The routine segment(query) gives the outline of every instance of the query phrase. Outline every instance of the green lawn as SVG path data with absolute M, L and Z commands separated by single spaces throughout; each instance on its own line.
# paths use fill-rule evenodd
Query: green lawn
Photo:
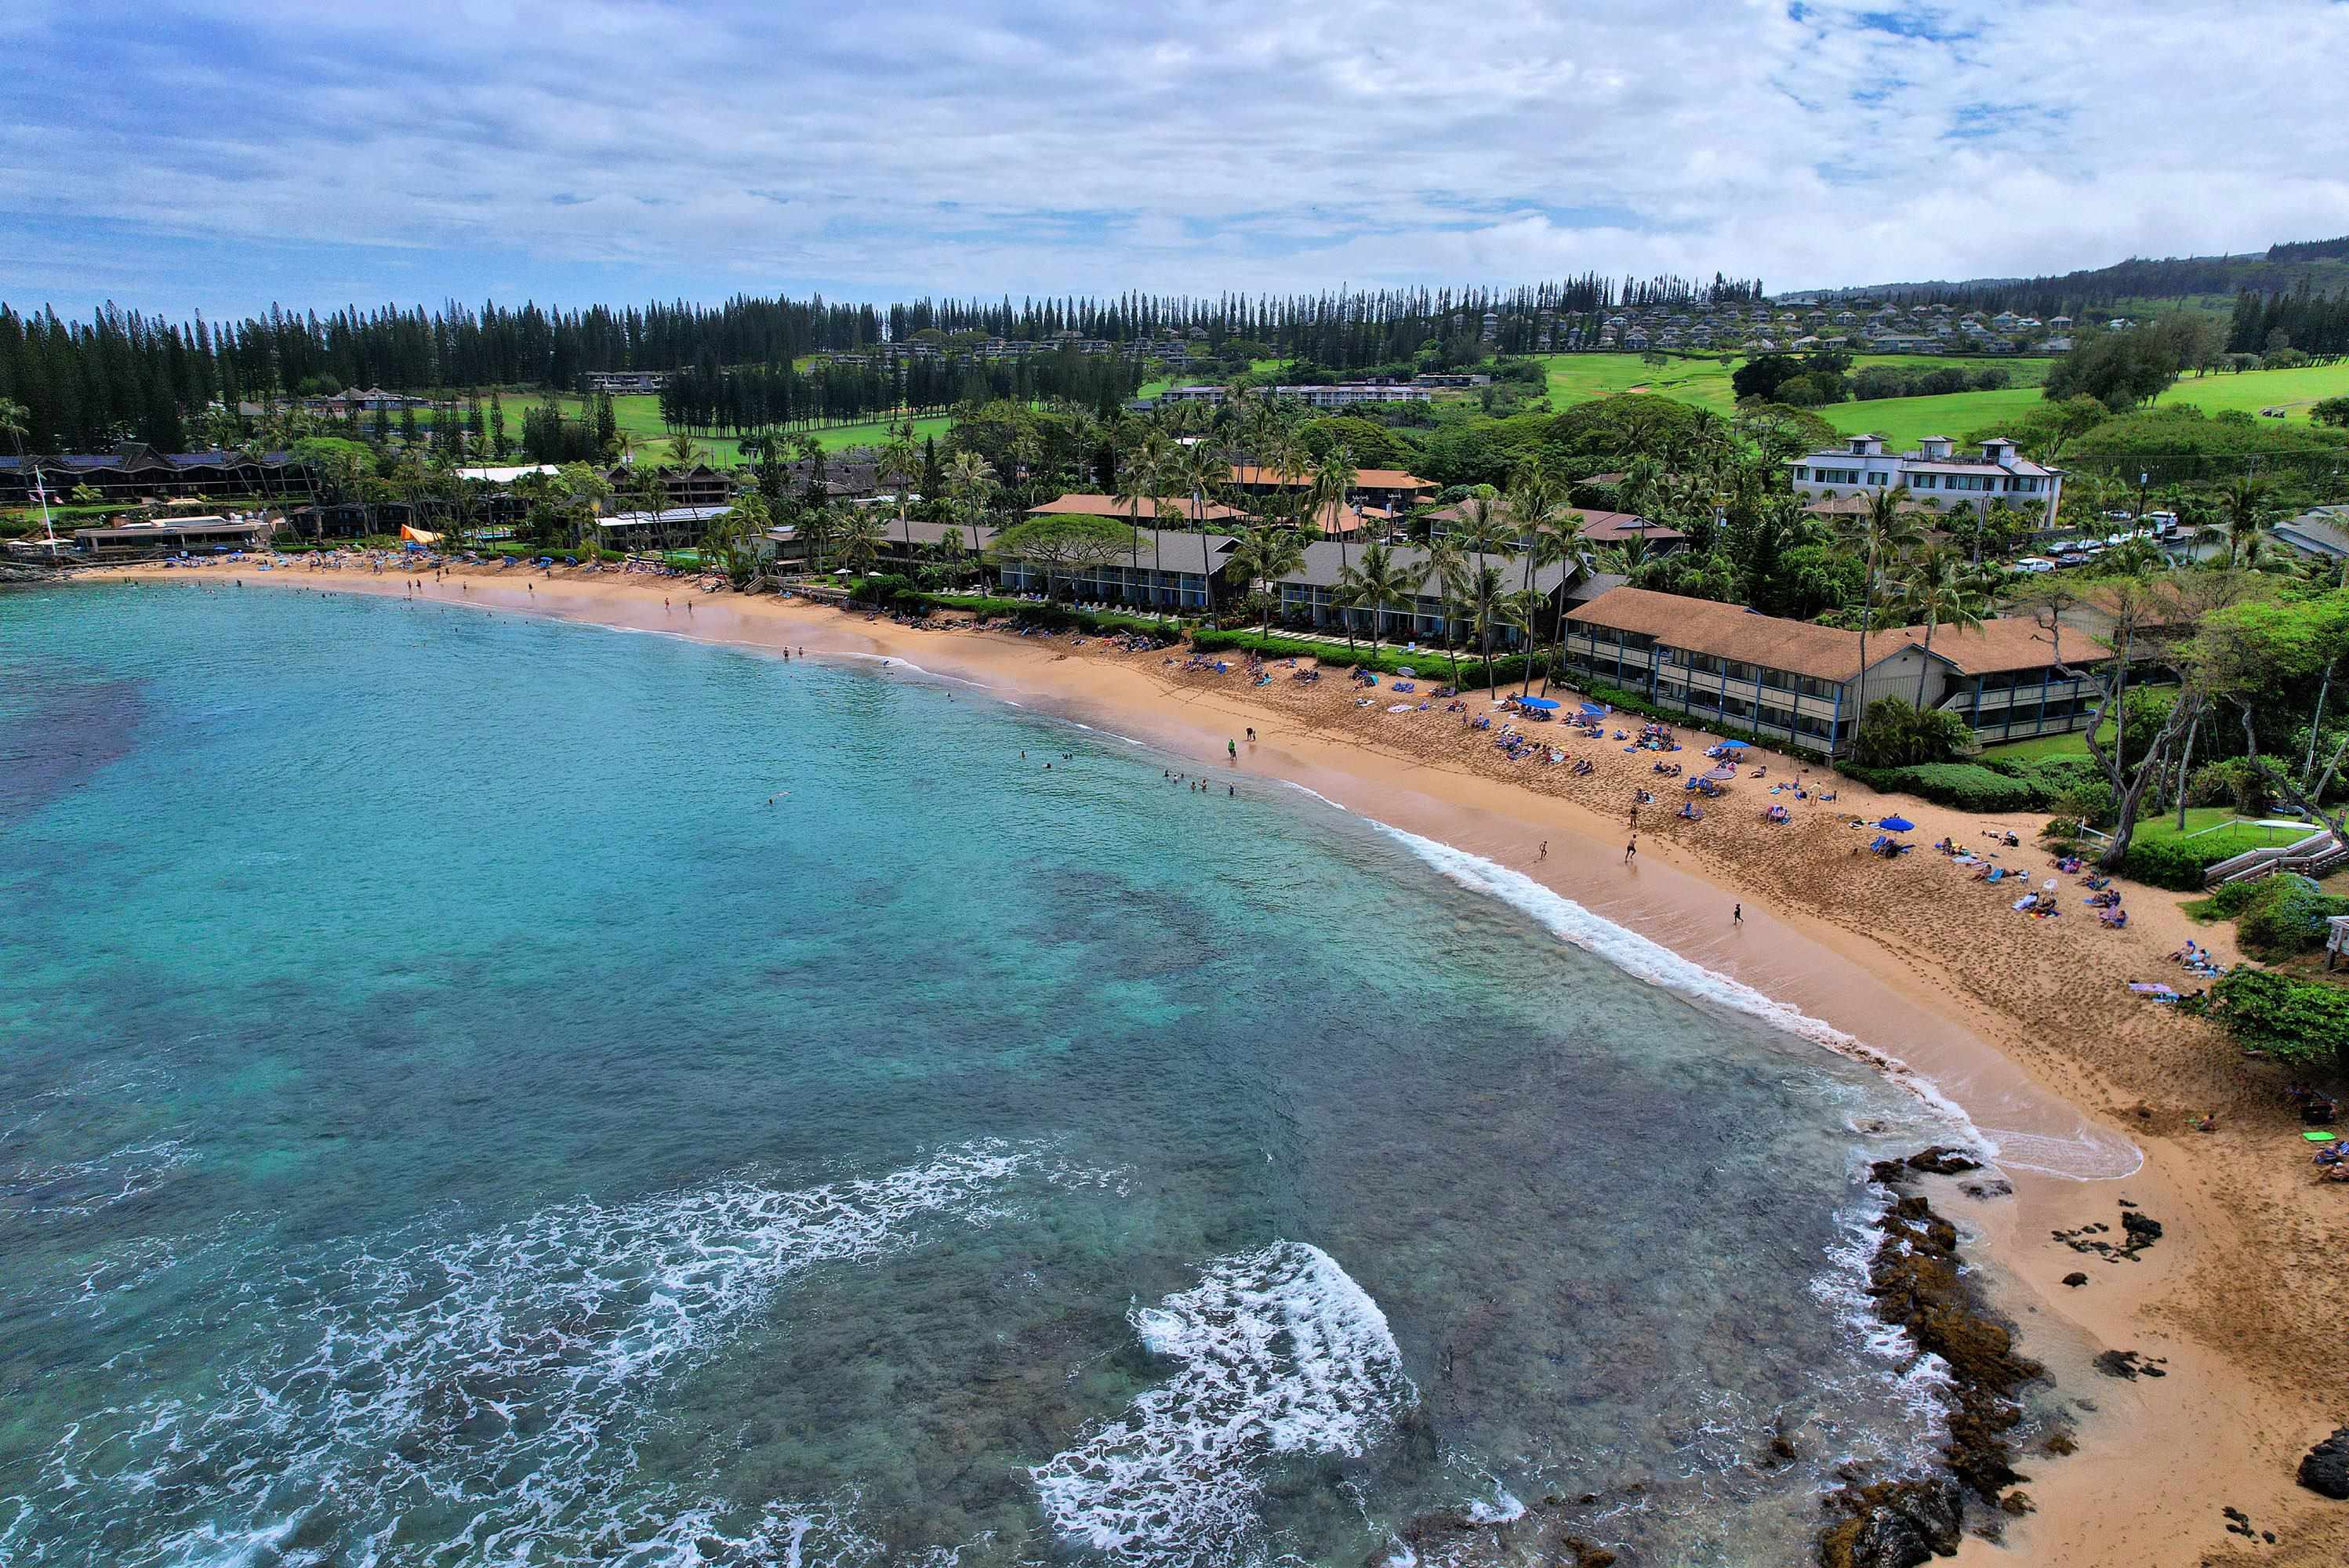
M 2308 836 L 2314 829 L 2307 826 L 2265 827 L 2241 820 L 2231 808 L 2219 807 L 2188 808 L 2186 835 L 2179 835 L 2174 810 L 2140 820 L 2136 830 L 2138 842 L 2191 837 L 2199 849 L 2213 852 L 2214 859 L 2225 859 L 2254 848 L 2288 845 Z
M 2073 732 L 2047 735 L 1983 748 L 1982 755 L 1986 760 L 2028 761 L 2053 757 L 2088 756 L 2085 732 Z M 2113 727 L 2108 720 L 2103 738 L 2109 741 Z
M 2022 418 L 2043 404 L 2042 385 L 2053 360 L 2045 357 L 1995 358 L 1862 355 L 1854 357 L 1854 369 L 1882 363 L 1914 369 L 1955 366 L 1971 369 L 1995 366 L 2009 372 L 2013 385 L 1998 390 L 1841 403 L 1814 410 L 1842 432 L 1882 434 L 1896 450 L 1913 446 L 1922 436 L 1942 434 L 1961 438 L 1971 432 Z M 1545 356 L 1548 392 L 1554 407 L 1639 390 L 1691 402 L 1725 415 L 1734 407 L 1730 378 L 1735 366 L 1712 359 L 1671 358 L 1663 366 L 1650 366 L 1637 354 L 1583 354 Z M 2189 404 L 2211 412 L 2282 407 L 2293 420 L 2306 421 L 2308 405 L 2325 397 L 2349 394 L 2349 360 L 2333 366 L 2184 377 L 2159 400 L 2164 404 Z
M 638 449 L 655 457 L 667 457 L 667 443 L 673 433 L 662 423 L 657 395 L 616 396 L 612 400 L 617 427 Z M 828 452 L 851 447 L 876 445 L 886 439 L 895 421 L 874 421 L 792 434 L 812 434 Z M 719 468 L 743 462 L 739 443 L 731 438 L 712 438 L 697 435 L 693 438 L 707 461 Z M 916 439 L 944 438 L 953 423 L 949 416 L 933 416 L 913 420 Z M 583 398 L 567 395 L 557 399 L 567 418 L 577 418 L 583 410 Z M 508 405 L 509 431 L 520 434 L 519 404 Z

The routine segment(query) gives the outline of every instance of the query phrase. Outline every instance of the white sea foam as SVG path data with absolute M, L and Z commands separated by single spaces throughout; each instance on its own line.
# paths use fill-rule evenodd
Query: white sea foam
M 145 1549 L 117 1559 L 134 1565 L 228 1561 L 329 1509 L 303 1536 L 331 1541 L 328 1556 L 277 1553 L 268 1561 L 368 1563 L 408 1560 L 389 1546 L 402 1516 L 422 1507 L 470 1516 L 454 1547 L 470 1560 L 649 1563 L 695 1562 L 683 1549 L 713 1535 L 718 1516 L 707 1501 L 634 1485 L 634 1446 L 649 1429 L 656 1388 L 757 1318 L 792 1279 L 822 1264 L 873 1259 L 916 1245 L 935 1225 L 984 1226 L 1001 1215 L 1014 1174 L 1053 1182 L 1079 1180 L 1041 1148 L 985 1142 L 883 1176 L 785 1191 L 742 1178 L 616 1205 L 585 1202 L 553 1208 L 506 1227 L 349 1258 L 236 1309 L 281 1322 L 271 1348 L 222 1371 L 216 1396 L 194 1403 L 162 1398 L 91 1416 L 56 1440 L 30 1496 L 0 1501 L 0 1519 L 21 1505 L 0 1538 L 0 1561 L 42 1552 L 42 1520 L 141 1519 Z M 757 1521 L 735 1534 L 745 1547 L 722 1561 L 817 1563 L 869 1560 L 835 1511 Z M 202 1517 L 157 1514 L 158 1496 L 196 1497 Z
M 1360 1455 L 1418 1399 L 1382 1311 L 1332 1258 L 1312 1245 L 1285 1242 L 1209 1264 L 1197 1286 L 1130 1315 L 1137 1336 L 1153 1353 L 1180 1363 L 1170 1380 L 1134 1399 L 1129 1413 L 1031 1471 L 1047 1517 L 1063 1535 L 1123 1563 L 1155 1564 L 1236 1563 L 1256 1524 L 1265 1468 L 1280 1454 Z

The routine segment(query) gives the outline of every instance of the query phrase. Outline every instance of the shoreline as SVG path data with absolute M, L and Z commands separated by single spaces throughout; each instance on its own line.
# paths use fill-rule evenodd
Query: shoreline
M 2342 1233 L 2321 1203 L 2277 1213 L 2273 1140 L 2259 1140 L 2258 1083 L 2211 1026 L 2111 995 L 2150 967 L 2113 973 L 2094 995 L 2061 952 L 2032 964 L 2033 925 L 1982 888 L 1946 897 L 1961 874 L 1935 860 L 1864 861 L 1824 807 L 1806 807 L 1794 830 L 1757 830 L 1754 790 L 1714 806 L 1718 836 L 1679 830 L 1661 804 L 1640 824 L 1637 861 L 1619 860 L 1625 825 L 1598 804 L 1600 789 L 1630 792 L 1619 746 L 1576 746 L 1604 765 L 1587 790 L 1567 791 L 1562 769 L 1494 778 L 1502 764 L 1451 731 L 1352 707 L 1343 683 L 1247 688 L 1239 676 L 1187 675 L 1151 655 L 1003 634 L 917 629 L 795 601 L 698 593 L 682 580 L 462 571 L 413 593 L 400 576 L 222 565 L 203 568 L 197 582 L 396 595 L 739 645 L 899 664 L 1250 778 L 1290 784 L 1397 834 L 1438 872 L 1466 882 L 1409 840 L 1476 858 L 1691 965 L 1850 1036 L 1933 1083 L 2003 1150 L 2013 1196 L 1948 1203 L 2028 1352 L 2049 1366 L 2066 1410 L 2080 1405 L 2080 1453 L 2058 1462 L 2033 1454 L 2023 1466 L 2039 1516 L 2013 1522 L 2006 1540 L 2044 1563 L 2231 1562 L 2221 1506 L 2241 1508 L 2282 1542 L 2255 1551 L 2263 1563 L 2337 1562 L 2349 1528 L 2291 1480 L 2299 1453 L 2333 1426 L 2316 1309 L 2294 1296 L 2276 1233 L 2329 1257 Z M 2168 896 L 2130 888 L 2131 929 L 2100 932 L 2083 917 L 2044 934 L 2142 965 L 2190 930 Z M 2168 1226 L 2160 1244 L 2115 1266 L 2045 1238 L 2095 1222 L 2117 1227 L 2123 1197 Z M 2035 995 L 2000 995 L 2004 971 L 1981 955 L 1990 937 L 2019 933 Z M 1963 844 L 1978 829 L 1970 817 L 1899 799 L 1921 841 L 1945 831 Z M 2101 1350 L 2168 1357 L 2165 1377 L 2127 1381 L 2092 1369 Z M 129 566 L 75 573 L 78 579 L 188 582 L 183 573 Z M 1575 941 L 1525 892 L 1469 882 Z M 2221 1135 L 2181 1137 L 2186 1113 L 2219 1107 Z M 1905 878 L 1888 911 L 1855 889 Z M 1987 1563 L 2000 1547 L 1969 1536 L 1956 1561 Z M 1253 727 L 1259 738 L 1228 763 L 1222 742 Z M 1838 783 L 1861 814 L 1887 799 Z M 2092 1053 L 2081 1037 L 2109 1028 L 2116 1049 Z M 2170 1075 L 2186 1078 L 2200 1099 L 2178 1103 Z M 2115 1165 L 2119 1147 L 2141 1151 L 2141 1169 Z M 2092 1270 L 2090 1287 L 2065 1289 L 2062 1275 Z M 2011 862 L 2037 865 L 2027 833 Z M 1933 943 L 1932 914 L 1956 935 Z M 1794 764 L 1757 754 L 1775 775 Z

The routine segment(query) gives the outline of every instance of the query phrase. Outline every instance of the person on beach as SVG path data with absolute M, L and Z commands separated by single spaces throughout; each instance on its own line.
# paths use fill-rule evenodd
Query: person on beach
M 1227 758 L 1235 763 L 1237 759 L 1237 740 L 1227 738 Z
M 1246 730 L 1246 737 L 1251 745 L 1255 744 L 1257 738 L 1253 727 L 1247 727 Z
M 1624 859 L 1624 863 L 1630 863 L 1637 854 L 1636 835 L 1627 844 Z
M 1546 861 L 1548 849 L 1548 841 L 1541 841 L 1537 855 L 1537 861 Z
M 1743 920 L 1742 903 L 1738 903 L 1733 905 L 1733 926 L 1742 927 Z

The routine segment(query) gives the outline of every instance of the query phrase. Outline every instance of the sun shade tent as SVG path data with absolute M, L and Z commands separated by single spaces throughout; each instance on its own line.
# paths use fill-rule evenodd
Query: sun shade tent
M 1521 697 L 1519 703 L 1520 707 L 1547 711 L 1556 709 L 1561 706 L 1557 700 L 1542 697 Z
M 1913 830 L 1915 824 L 1905 819 L 1896 816 L 1888 816 L 1878 822 L 1878 826 L 1895 831 L 1903 831 Z

